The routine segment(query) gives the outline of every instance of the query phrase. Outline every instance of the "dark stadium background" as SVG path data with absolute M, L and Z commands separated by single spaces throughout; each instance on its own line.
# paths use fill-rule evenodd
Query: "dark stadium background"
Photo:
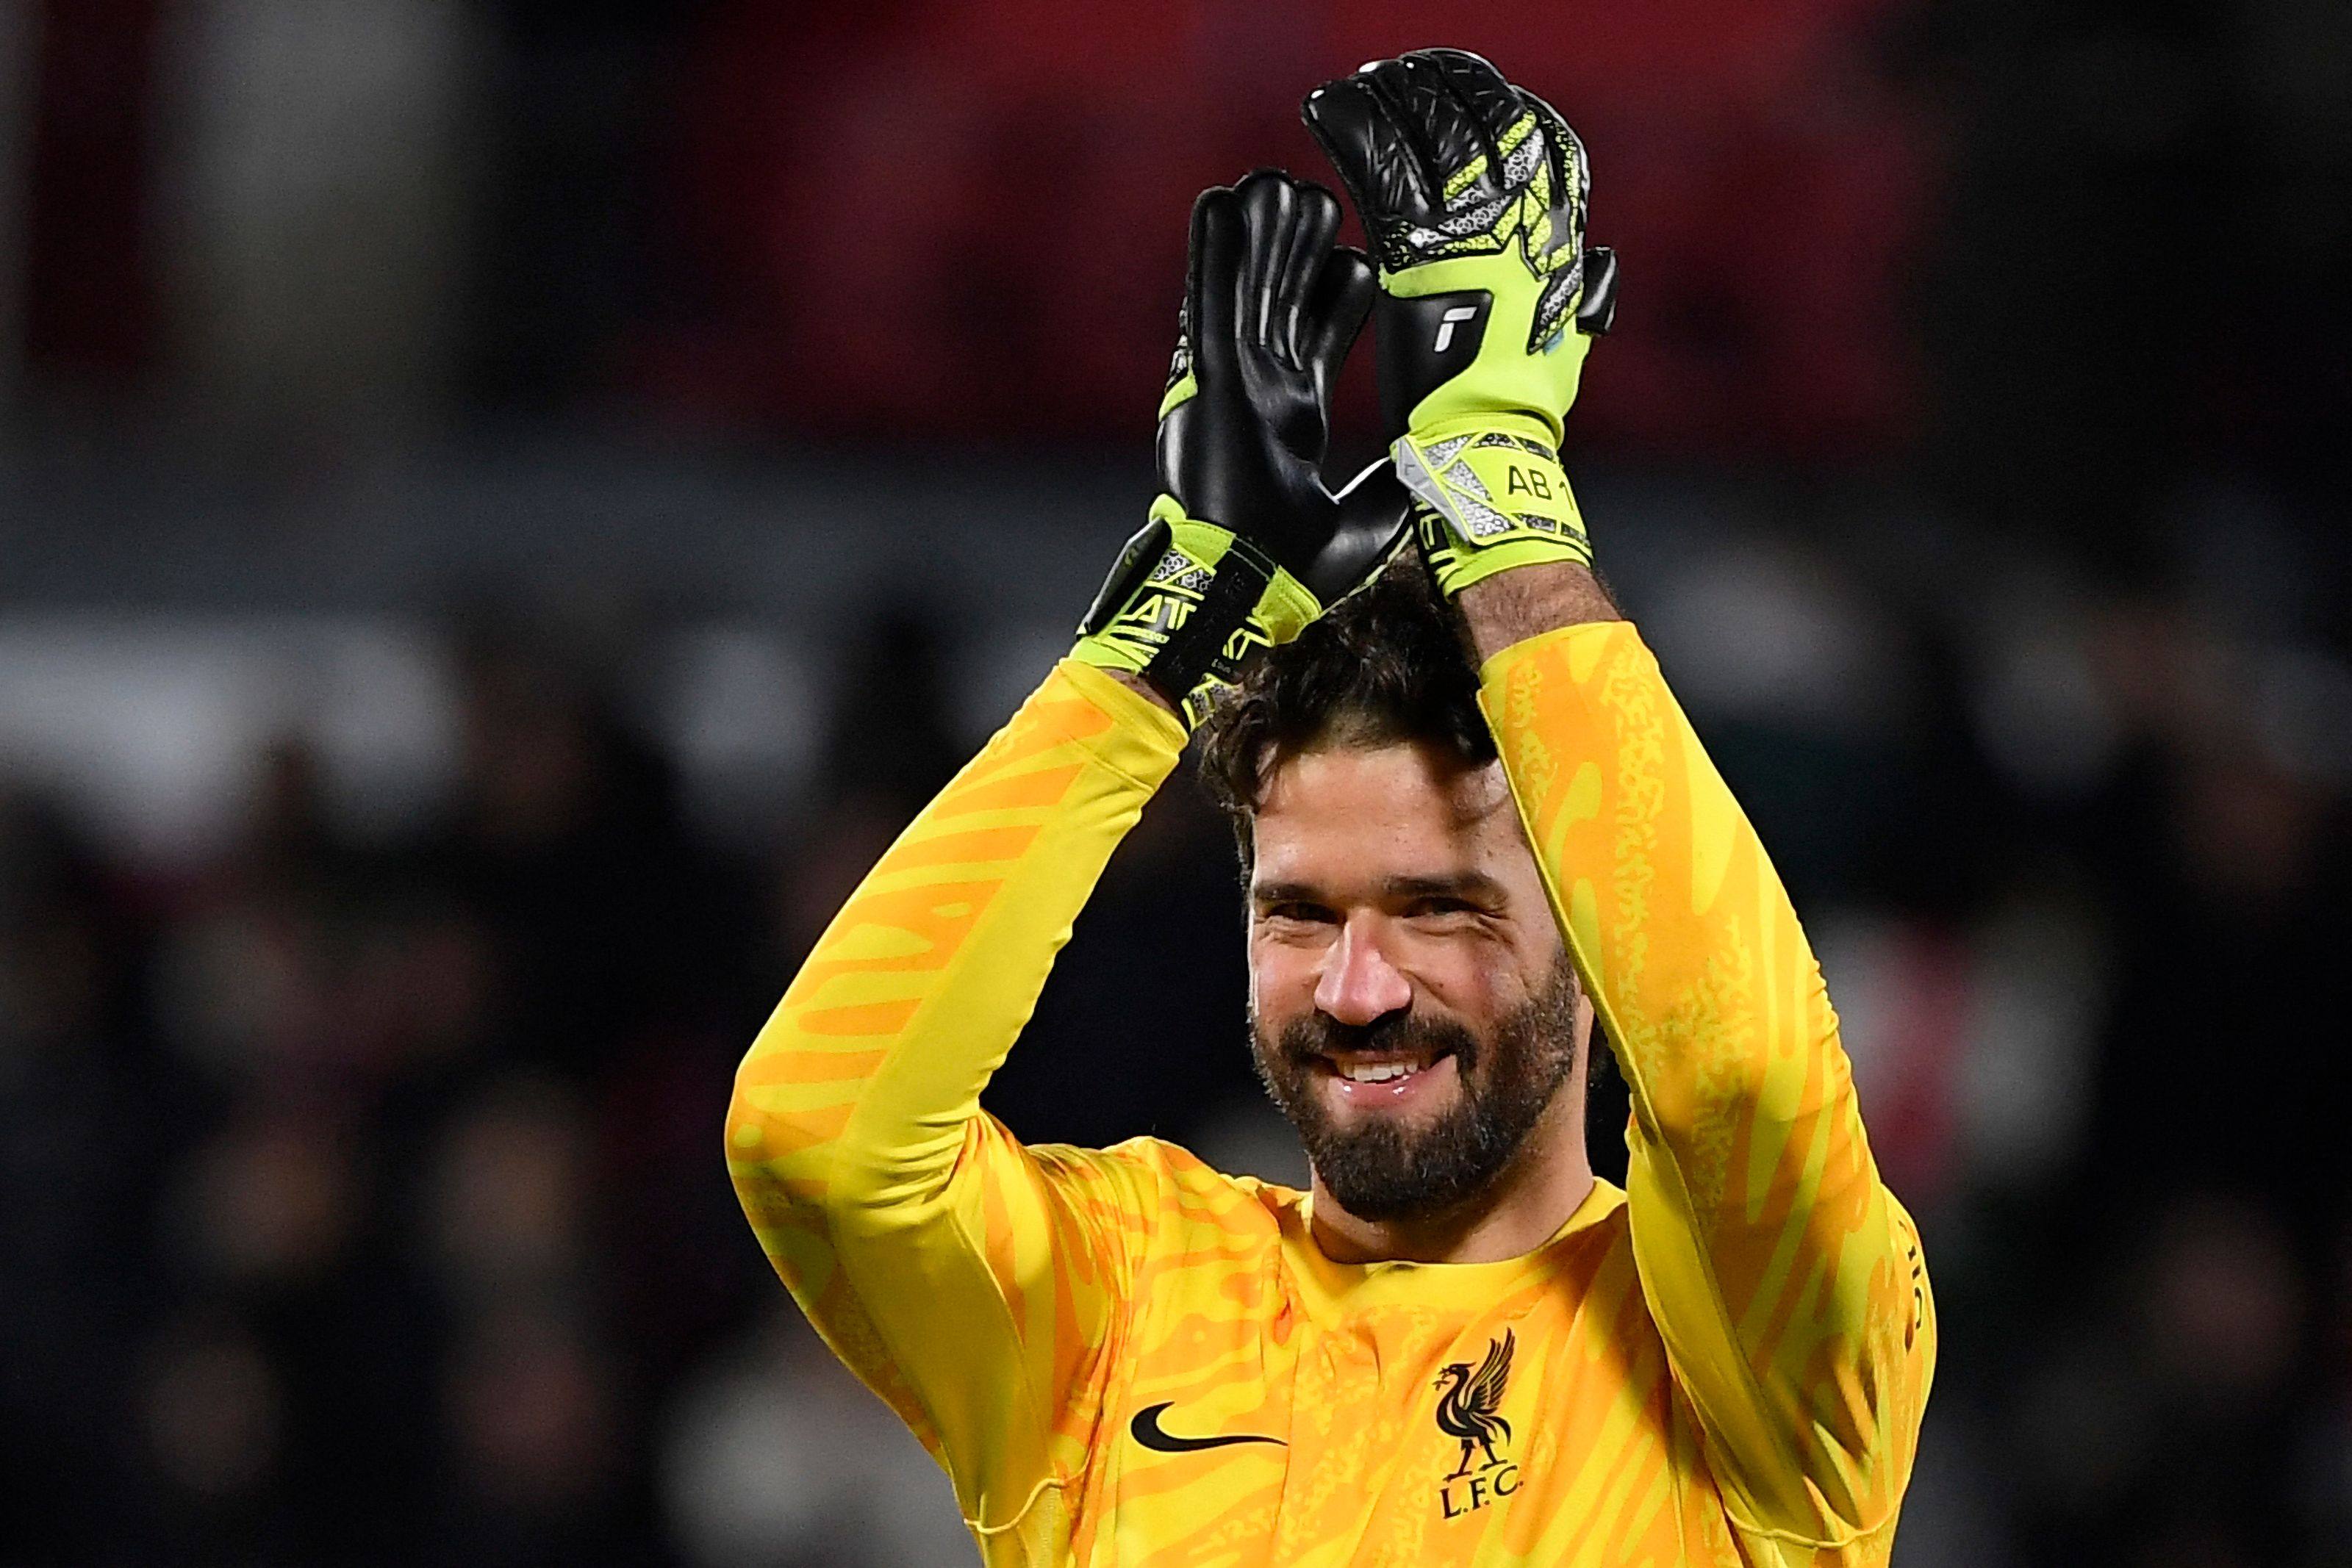
M 1320 78 L 1427 41 L 1473 46 L 1559 103 L 1592 149 L 1595 234 L 1623 257 L 1622 308 L 1571 423 L 1570 456 L 1605 563 L 1792 884 L 1843 1012 L 1877 1155 L 1927 1237 L 1945 1336 L 1899 1565 L 2352 1563 L 2352 915 L 2346 435 L 2352 414 L 2352 12 L 2335 0 L 1686 0 L 1674 5 L 680 0 L 0 0 L 0 1564 L 635 1564 L 756 1568 L 966 1562 L 937 1472 L 816 1344 L 765 1269 L 723 1179 L 719 1117 L 730 1070 L 820 925 L 898 824 L 1043 672 L 1141 508 L 1192 192 L 1264 162 L 1319 173 L 1294 104 Z M 1152 1130 L 1244 1169 L 1296 1168 L 1244 1067 L 1238 910 L 1224 831 L 1186 786 L 1122 850 L 991 1103 L 1024 1135 L 1105 1141 Z M 1367 386 L 1351 385 L 1342 445 L 1375 451 Z

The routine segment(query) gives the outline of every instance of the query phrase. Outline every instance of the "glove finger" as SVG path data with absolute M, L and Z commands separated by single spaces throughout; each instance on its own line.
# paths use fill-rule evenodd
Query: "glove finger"
M 1615 315 L 1620 270 L 1614 252 L 1609 246 L 1587 247 L 1582 256 L 1583 278 L 1581 294 L 1576 312 L 1577 329 L 1589 336 L 1603 336 L 1611 330 Z
M 1202 192 L 1192 211 L 1188 268 L 1186 319 L 1196 374 L 1207 372 L 1203 386 L 1231 375 L 1239 325 L 1239 297 L 1247 247 L 1247 230 L 1234 190 L 1220 186 Z
M 1301 363 L 1314 377 L 1319 404 L 1328 408 L 1329 392 L 1380 292 L 1376 272 L 1364 254 L 1348 246 L 1331 250 L 1315 280 L 1305 311 L 1300 349 Z
M 1433 214 L 1444 210 L 1446 175 L 1462 161 L 1452 152 L 1453 137 L 1440 143 L 1441 120 L 1458 119 L 1433 74 L 1402 58 L 1374 62 L 1360 69 L 1357 77 L 1383 105 L 1414 159 Z
M 1245 236 L 1240 284 L 1240 341 L 1248 348 L 1261 352 L 1282 350 L 1281 290 L 1285 278 L 1296 221 L 1297 197 L 1286 177 L 1273 171 L 1255 171 L 1234 189 Z
M 1435 191 L 1426 162 L 1364 73 L 1324 84 L 1309 94 L 1301 106 L 1302 118 L 1335 169 L 1370 229 L 1402 221 L 1423 225 L 1435 221 Z
M 1333 244 L 1342 214 L 1338 201 L 1328 191 L 1308 182 L 1294 181 L 1296 214 L 1279 289 L 1280 319 L 1277 323 L 1276 340 L 1284 361 L 1295 369 L 1312 369 L 1312 350 L 1316 339 L 1317 286 L 1332 256 Z
M 1559 113 L 1547 100 L 1524 89 L 1515 89 L 1517 99 L 1526 110 L 1533 113 L 1544 136 L 1556 191 L 1571 198 L 1566 205 L 1574 217 L 1580 235 L 1585 207 L 1590 190 L 1590 170 L 1583 143 Z
M 1406 57 L 1407 61 L 1423 63 L 1434 72 L 1479 133 L 1483 148 L 1494 161 L 1492 177 L 1498 187 L 1505 184 L 1500 142 L 1528 112 L 1521 92 L 1506 80 L 1492 64 L 1481 57 L 1466 51 L 1442 48 L 1419 51 Z
M 1524 111 L 1534 116 L 1549 165 L 1542 170 L 1529 167 L 1525 173 L 1539 178 L 1534 193 L 1544 198 L 1548 219 L 1537 231 L 1547 279 L 1536 308 L 1532 340 L 1549 339 L 1565 319 L 1573 300 L 1592 301 L 1596 313 L 1589 319 L 1579 304 L 1576 323 L 1591 336 L 1605 332 L 1613 307 L 1613 267 L 1609 298 L 1593 299 L 1592 279 L 1583 265 L 1590 176 L 1581 141 L 1551 104 L 1523 89 L 1513 89 Z M 1523 142 L 1514 151 L 1520 158 L 1527 154 L 1528 143 Z
M 1490 133 L 1475 109 L 1457 91 L 1453 78 L 1454 70 L 1446 57 L 1459 51 L 1418 51 L 1381 68 L 1377 75 L 1382 89 L 1391 95 L 1411 134 L 1417 136 L 1433 167 L 1436 195 L 1449 211 L 1487 201 L 1502 194 L 1503 159 L 1496 144 L 1496 133 Z M 1506 93 L 1511 90 L 1480 60 L 1485 75 Z M 1475 166 L 1481 171 L 1474 180 L 1462 181 L 1461 174 Z

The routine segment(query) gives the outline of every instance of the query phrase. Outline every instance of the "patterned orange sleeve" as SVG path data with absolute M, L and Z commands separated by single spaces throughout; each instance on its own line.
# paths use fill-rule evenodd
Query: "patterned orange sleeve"
M 1935 1322 L 1916 1227 L 1877 1176 L 1822 977 L 1778 875 L 1631 625 L 1613 622 L 1560 629 L 1502 651 L 1482 670 L 1482 700 L 1575 961 L 1632 1091 L 1628 1205 L 1638 1272 L 1678 1383 L 1697 1416 L 1711 1468 L 1741 1529 L 1820 1563 L 1862 1559 L 1891 1529 L 1909 1471 L 1934 1361 Z
M 978 1106 L 979 1092 L 1026 1022 L 1053 961 L 1110 854 L 1176 760 L 1184 737 L 1173 718 L 1098 671 L 1066 662 L 894 844 L 820 939 L 740 1068 L 727 1130 L 730 1173 L 753 1228 L 778 1272 L 834 1350 L 901 1415 L 950 1471 L 968 1521 L 981 1532 L 1054 1535 L 1061 1485 L 1084 1465 L 1104 1372 L 1103 1344 L 1127 1293 L 1131 1246 L 1157 1203 L 1150 1165 L 1118 1153 L 1024 1147 Z

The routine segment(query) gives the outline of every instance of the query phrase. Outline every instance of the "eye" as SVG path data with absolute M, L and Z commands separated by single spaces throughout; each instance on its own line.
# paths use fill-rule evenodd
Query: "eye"
M 1301 901 L 1286 901 L 1260 906 L 1258 917 L 1262 923 L 1298 925 L 1334 924 L 1339 919 L 1335 913 L 1322 906 Z
M 1434 896 L 1417 899 L 1408 905 L 1404 913 L 1407 918 L 1424 924 L 1454 924 L 1465 919 L 1476 917 L 1483 913 L 1477 906 L 1465 900 L 1452 897 Z

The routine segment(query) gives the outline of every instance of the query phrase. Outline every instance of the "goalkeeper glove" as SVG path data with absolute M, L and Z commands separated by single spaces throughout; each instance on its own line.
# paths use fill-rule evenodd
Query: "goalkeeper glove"
M 1550 105 L 1507 82 L 1482 57 L 1457 50 L 1428 49 L 1370 65 L 1308 95 L 1302 114 L 1357 203 L 1380 266 L 1380 379 L 1400 477 L 1426 506 L 1417 526 L 1435 577 L 1448 596 L 1500 570 L 1539 560 L 1592 561 L 1589 540 L 1558 456 L 1564 417 L 1574 398 L 1590 337 L 1605 332 L 1613 316 L 1616 274 L 1613 254 L 1583 246 L 1590 176 L 1581 143 Z
M 1328 605 L 1369 580 L 1410 528 L 1411 500 L 1383 461 L 1335 497 L 1323 484 L 1330 388 L 1378 291 L 1370 265 L 1360 253 L 1332 246 L 1341 215 L 1339 201 L 1321 186 L 1264 170 L 1233 186 L 1204 191 L 1192 209 L 1186 296 L 1171 377 L 1160 405 L 1156 455 L 1161 488 L 1145 528 L 1130 539 L 1081 625 L 1073 658 L 1139 675 L 1197 727 L 1218 687 L 1234 680 L 1252 650 L 1293 638 Z

